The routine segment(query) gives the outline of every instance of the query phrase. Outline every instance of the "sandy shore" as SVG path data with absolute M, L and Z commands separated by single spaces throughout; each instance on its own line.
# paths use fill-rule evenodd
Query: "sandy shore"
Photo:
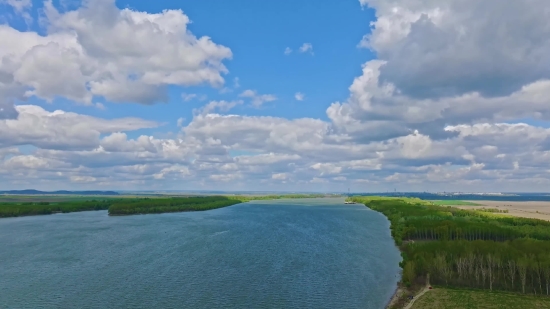
M 550 221 L 550 202 L 544 201 L 527 201 L 523 202 L 511 201 L 468 201 L 470 202 L 482 205 L 483 206 L 454 206 L 463 209 L 473 209 L 485 207 L 486 208 L 493 208 L 505 210 L 508 210 L 508 215 L 520 217 L 540 219 Z
M 402 288 L 401 287 L 397 287 L 392 297 L 388 303 L 385 308 L 387 309 L 390 308 L 395 305 L 395 304 L 404 292 Z

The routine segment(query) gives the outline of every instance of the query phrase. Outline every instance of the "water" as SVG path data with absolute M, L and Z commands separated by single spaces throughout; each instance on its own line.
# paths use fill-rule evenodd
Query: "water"
M 361 205 L 343 205 L 343 199 L 309 199 L 252 202 L 209 211 L 165 214 L 109 217 L 106 211 L 87 212 L 29 217 L 0 219 L 0 308 L 383 308 L 393 293 L 398 279 L 400 255 L 390 236 L 389 223 L 382 215 Z

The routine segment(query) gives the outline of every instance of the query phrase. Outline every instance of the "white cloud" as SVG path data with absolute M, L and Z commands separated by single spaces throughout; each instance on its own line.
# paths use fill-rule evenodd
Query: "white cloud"
M 273 173 L 271 178 L 275 180 L 286 180 L 288 176 L 286 173 L 275 173 L 274 175 Z
M 313 54 L 313 47 L 311 43 L 303 43 L 301 47 L 300 46 L 299 51 L 300 53 L 311 52 L 309 53 Z
M 95 177 L 87 176 L 70 176 L 71 183 L 72 182 L 79 182 L 86 183 L 95 182 L 97 179 Z
M 192 94 L 182 93 L 181 95 L 182 99 L 186 102 L 188 102 L 196 98 L 197 98 L 197 94 Z
M 396 187 L 400 190 L 525 191 L 545 191 L 550 183 L 550 130 L 546 124 L 550 119 L 550 75 L 545 55 L 549 52 L 547 18 L 542 0 L 533 0 L 533 5 L 517 2 L 458 0 L 426 1 L 392 0 L 361 0 L 362 4 L 374 7 L 378 18 L 371 33 L 360 44 L 372 49 L 380 59 L 368 61 L 350 86 L 348 99 L 331 104 L 326 111 L 329 120 L 307 118 L 287 119 L 278 117 L 234 115 L 242 100 L 213 100 L 196 109 L 188 120 L 174 114 L 179 133 L 151 133 L 149 129 L 134 137 L 131 131 L 159 127 L 157 122 L 136 118 L 106 119 L 31 105 L 12 105 L 32 94 L 49 101 L 61 96 L 82 104 L 93 104 L 99 95 L 110 101 L 149 103 L 165 100 L 168 86 L 204 83 L 221 88 L 226 70 L 222 62 L 232 56 L 230 50 L 214 43 L 208 38 L 195 38 L 187 28 L 189 20 L 180 10 L 170 10 L 155 14 L 117 9 L 112 1 L 96 0 L 75 11 L 59 13 L 47 2 L 47 30 L 45 35 L 18 31 L 6 25 L 0 25 L 0 83 L 0 186 L 5 187 L 85 188 L 132 189 L 211 189 L 214 182 L 217 189 L 261 190 L 270 189 L 317 190 L 321 187 L 342 190 L 384 191 Z M 238 95 L 257 107 L 277 97 L 247 89 Z M 204 95 L 182 94 L 182 100 L 206 100 Z M 235 90 L 240 85 L 237 77 L 230 86 L 220 89 Z M 312 52 L 312 46 L 305 44 L 296 51 Z M 295 93 L 295 100 L 305 99 L 302 93 Z
M 128 128 L 108 123 L 120 120 L 103 120 L 76 114 L 72 116 L 87 127 L 94 123 L 104 132 L 113 131 L 100 139 L 98 135 L 76 135 L 80 144 L 71 139 L 59 140 L 54 147 L 43 141 L 35 142 L 29 137 L 19 143 L 40 146 L 31 155 L 22 155 L 13 147 L 2 148 L 4 161 L 0 166 L 4 181 L 28 181 L 32 179 L 50 179 L 51 185 L 71 182 L 82 186 L 89 182 L 94 188 L 121 183 L 132 188 L 143 188 L 166 185 L 176 179 L 181 183 L 208 186 L 213 180 L 225 189 L 241 183 L 246 188 L 254 188 L 261 183 L 273 185 L 284 184 L 299 187 L 334 182 L 346 188 L 347 182 L 367 184 L 371 190 L 394 184 L 423 185 L 444 189 L 448 183 L 462 189 L 479 186 L 475 179 L 485 179 L 490 182 L 509 183 L 518 178 L 529 178 L 529 187 L 538 188 L 547 184 L 541 175 L 550 159 L 550 130 L 525 124 L 483 124 L 448 126 L 446 130 L 458 133 L 450 139 L 436 140 L 417 132 L 381 142 L 358 143 L 331 132 L 330 123 L 313 119 L 300 119 L 290 120 L 273 117 L 257 117 L 200 113 L 195 115 L 188 125 L 183 127 L 180 135 L 169 139 L 161 139 L 145 135 L 132 139 L 120 130 Z M 230 156 L 230 150 L 255 151 L 253 155 Z M 214 101 L 216 107 L 229 108 L 232 102 Z M 42 117 L 58 117 L 67 113 L 51 113 L 43 111 Z M 66 128 L 66 120 L 55 118 L 57 123 Z M 29 117 L 24 107 L 20 112 L 21 117 Z M 49 151 L 42 146 L 56 149 Z
M 190 94 L 186 93 L 182 93 L 181 96 L 183 101 L 187 102 L 195 100 L 201 101 L 206 101 L 208 97 L 206 97 L 208 96 L 203 94 L 201 95 L 192 93 Z
M 305 97 L 305 95 L 303 93 L 297 92 L 294 97 L 296 97 L 294 98 L 298 101 L 303 101 Z
M 445 125 L 492 121 L 507 121 L 524 118 L 536 118 L 550 120 L 550 100 L 547 95 L 550 91 L 550 81 L 542 80 L 525 86 L 508 96 L 500 97 L 485 97 L 478 93 L 468 93 L 454 97 L 431 99 L 416 99 L 402 94 L 394 84 L 381 82 L 380 77 L 380 71 L 386 62 L 374 60 L 366 63 L 363 69 L 363 75 L 355 79 L 350 88 L 350 96 L 346 103 L 333 103 L 326 112 L 328 116 L 339 130 L 360 139 L 379 140 L 406 135 L 415 130 L 433 137 L 444 138 L 450 136 L 444 132 Z
M 287 55 L 291 54 L 292 53 L 292 49 L 288 47 L 286 47 L 284 51 L 284 54 Z
M 196 111 L 203 114 L 208 114 L 213 112 L 217 110 L 217 111 L 222 112 L 227 112 L 238 105 L 242 105 L 243 104 L 242 100 L 230 101 L 225 101 L 221 100 L 223 101 L 211 101 L 200 109 L 201 110 Z
M 523 86 L 544 79 L 550 79 L 550 64 L 544 55 L 550 54 L 550 44 L 547 39 L 550 35 L 548 24 L 549 12 L 541 8 L 547 6 L 547 0 L 517 1 L 503 1 L 493 0 L 480 2 L 475 0 L 412 1 L 407 0 L 360 0 L 361 4 L 370 6 L 376 10 L 377 19 L 372 25 L 372 33 L 364 36 L 361 46 L 372 48 L 380 59 L 388 62 L 381 70 L 381 81 L 392 81 L 404 94 L 418 98 L 452 96 L 473 92 L 478 92 L 485 96 L 506 96 L 517 91 Z
M 176 179 L 184 177 L 189 175 L 190 174 L 189 169 L 185 166 L 178 165 L 174 165 L 166 168 L 163 168 L 160 172 L 156 173 L 153 175 L 154 179 L 163 179 L 167 177 L 167 176 L 171 176 Z
M 244 91 L 238 96 L 241 97 L 246 98 L 250 98 L 251 102 L 254 107 L 260 107 L 263 103 L 277 100 L 277 96 L 270 94 L 259 95 L 255 90 L 251 90 L 249 89 Z
M 243 177 L 239 174 L 214 174 L 216 175 L 211 175 L 209 178 L 214 181 L 221 182 L 228 182 L 237 180 L 242 178 Z
M 331 163 L 317 163 L 313 165 L 310 167 L 321 172 L 321 175 L 330 174 L 338 174 L 342 171 L 342 167 L 341 166 L 337 166 Z
M 240 88 L 240 79 L 237 77 L 236 76 L 233 80 L 233 88 Z
M 76 11 L 58 12 L 50 1 L 46 1 L 44 9 L 47 26 L 47 34 L 42 36 L 35 32 L 21 32 L 6 25 L 0 25 L 0 57 L 5 59 L 0 65 L 0 76 L 4 76 L 0 82 L 0 89 L 13 91 L 12 97 L 22 96 L 22 89 L 31 88 L 25 93 L 49 100 L 59 96 L 90 105 L 94 96 L 101 96 L 112 102 L 131 102 L 150 104 L 167 100 L 167 86 L 172 85 L 190 86 L 205 83 L 218 87 L 224 83 L 222 75 L 228 71 L 221 61 L 231 58 L 231 51 L 225 47 L 214 43 L 207 37 L 196 38 L 187 28 L 190 19 L 180 10 L 166 10 L 155 15 L 126 9 L 120 10 L 114 4 L 114 0 L 96 0 L 87 2 Z
M 130 131 L 145 128 L 153 128 L 159 126 L 156 122 L 135 118 L 122 118 L 109 120 L 58 110 L 49 112 L 38 106 L 30 105 L 20 105 L 16 107 L 19 114 L 17 119 L 12 119 L 0 120 L 0 147 L 9 147 L 9 146 L 30 144 L 40 148 L 53 149 L 90 149 L 98 146 L 100 135 L 103 134 L 121 131 Z

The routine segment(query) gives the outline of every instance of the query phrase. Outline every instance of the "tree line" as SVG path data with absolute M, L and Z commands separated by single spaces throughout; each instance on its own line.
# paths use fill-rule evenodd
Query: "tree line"
M 516 239 L 516 240 L 501 242 L 479 240 L 471 241 L 442 241 L 415 243 L 410 243 L 404 247 L 405 262 L 403 272 L 403 279 L 408 282 L 412 282 L 417 277 L 425 277 L 429 272 L 431 283 L 448 286 L 510 291 L 524 293 L 529 293 L 548 296 L 550 292 L 550 242 L 526 238 Z
M 12 202 L 6 203 L 0 203 L 0 217 L 11 217 L 35 215 L 43 215 L 55 213 L 63 213 L 96 210 L 107 210 L 111 204 L 111 200 L 91 200 L 89 201 L 75 201 L 54 203 L 44 202 L 33 202 L 17 203 Z
M 172 196 L 129 198 L 131 197 L 116 198 L 51 202 L 44 201 L 36 202 L 6 202 L 0 203 L 0 217 L 12 217 L 34 215 L 43 215 L 57 213 L 63 213 L 96 210 L 107 210 L 110 215 L 124 215 L 173 212 L 186 211 L 197 211 L 206 210 L 229 206 L 244 202 L 255 200 L 264 200 L 288 198 L 311 198 L 322 197 L 325 195 L 317 194 L 283 194 L 281 195 L 243 195 L 221 196 Z
M 209 196 L 207 197 L 191 197 L 157 198 L 149 198 L 130 201 L 118 201 L 112 204 L 108 209 L 109 215 L 128 215 L 135 214 L 158 213 L 208 210 L 228 206 L 241 203 L 241 200 L 233 199 L 223 196 Z
M 423 282 L 428 275 L 432 283 L 452 287 L 462 287 L 519 292 L 548 296 L 550 292 L 550 222 L 534 219 L 510 217 L 500 214 L 483 211 L 469 210 L 434 205 L 429 202 L 416 199 L 404 198 L 352 197 L 353 201 L 363 203 L 368 207 L 384 214 L 390 220 L 392 236 L 402 252 L 403 260 L 400 265 L 403 269 L 402 282 L 407 285 Z

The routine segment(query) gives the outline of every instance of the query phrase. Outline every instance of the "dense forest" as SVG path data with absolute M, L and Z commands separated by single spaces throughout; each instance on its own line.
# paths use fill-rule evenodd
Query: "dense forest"
M 286 198 L 302 198 L 319 197 L 322 195 L 305 195 L 294 194 L 290 195 L 286 195 L 246 196 L 242 195 L 236 196 L 209 196 L 187 197 L 157 198 L 150 198 L 128 201 L 119 201 L 111 205 L 108 210 L 110 215 L 126 215 L 133 214 L 156 213 L 176 212 L 187 211 L 197 211 L 206 210 L 224 207 L 244 202 L 255 200 L 268 200 Z
M 24 202 L 20 203 L 16 202 L 8 202 L 0 203 L 0 217 L 11 217 L 35 215 L 43 215 L 57 213 L 63 213 L 96 210 L 107 210 L 111 205 L 113 200 L 91 200 L 87 201 L 77 201 L 55 202 L 56 203 L 48 202 Z
M 240 203 L 240 200 L 221 196 L 207 196 L 203 197 L 183 197 L 161 198 L 146 198 L 126 201 L 124 200 L 119 200 L 113 203 L 108 209 L 109 215 L 126 215 L 135 214 L 158 213 L 207 210 L 224 207 Z
M 266 200 L 288 198 L 309 198 L 322 197 L 325 195 L 314 194 L 310 195 L 302 194 L 290 194 L 288 195 L 264 195 L 252 196 L 245 195 L 223 196 L 180 196 L 174 197 L 166 196 L 141 198 L 141 197 L 102 198 L 97 197 L 91 200 L 81 200 L 48 202 L 44 201 L 38 202 L 4 202 L 0 203 L 0 217 L 11 217 L 35 215 L 43 215 L 57 213 L 63 213 L 96 210 L 108 210 L 109 215 L 124 215 L 189 211 L 195 211 L 206 210 L 229 206 L 240 203 L 255 200 Z
M 353 197 L 353 201 L 363 203 L 368 207 L 382 213 L 390 220 L 392 236 L 402 252 L 403 260 L 401 264 L 403 271 L 402 282 L 408 286 L 424 282 L 429 273 L 430 283 L 453 287 L 461 287 L 509 291 L 550 296 L 550 222 L 534 219 L 517 218 L 485 211 L 463 210 L 447 206 L 438 206 L 426 201 L 410 198 Z

